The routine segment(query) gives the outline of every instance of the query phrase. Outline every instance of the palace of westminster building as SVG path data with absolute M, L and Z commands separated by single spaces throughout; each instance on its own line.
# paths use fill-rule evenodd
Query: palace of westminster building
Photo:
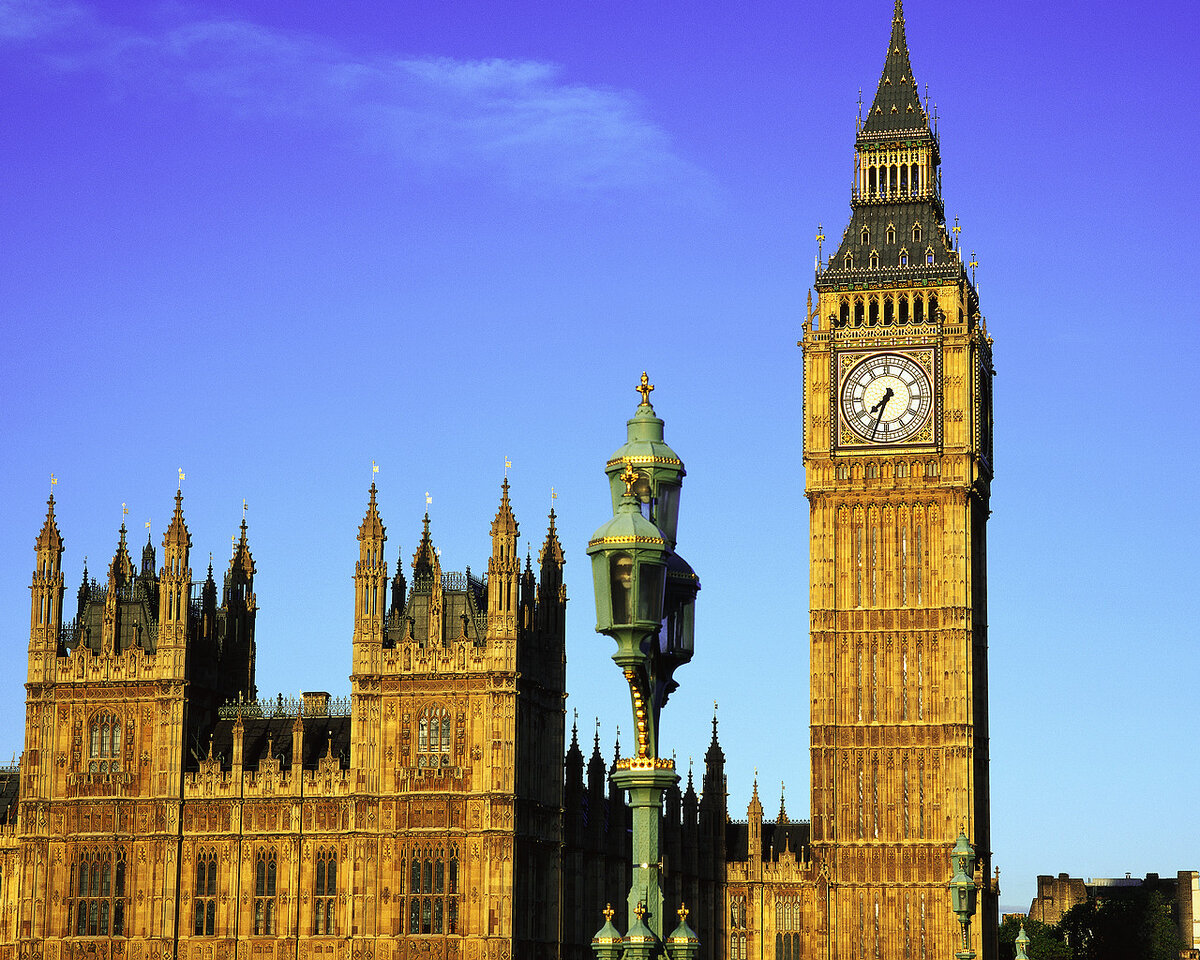
M 24 748 L 17 769 L 0 775 L 0 960 L 314 958 L 337 960 L 589 958 L 602 907 L 629 886 L 629 812 L 596 740 L 586 761 L 575 730 L 565 733 L 565 560 L 552 511 L 536 565 L 518 556 L 518 530 L 505 480 L 493 522 L 486 576 L 441 571 L 427 516 L 408 578 L 389 569 L 373 485 L 358 536 L 349 698 L 257 699 L 254 566 L 244 520 L 227 570 L 196 578 L 182 492 L 160 546 L 147 542 L 135 564 L 124 528 L 104 579 L 83 578 L 69 614 L 53 497 L 35 545 Z M 985 531 L 991 483 L 991 348 L 974 287 L 947 226 L 940 189 L 940 146 L 910 68 L 901 0 L 897 0 L 878 92 L 857 129 L 850 221 L 834 254 L 818 263 L 816 304 L 803 322 L 804 460 L 810 515 L 811 820 L 765 819 L 756 786 L 745 821 L 731 820 L 716 724 L 700 778 L 668 791 L 664 806 L 667 911 L 686 900 L 707 960 L 942 960 L 962 948 L 947 888 L 950 849 L 962 829 L 978 851 L 978 904 L 970 945 L 981 960 L 995 960 L 998 887 L 990 875 Z M 636 417 L 655 417 L 645 396 Z

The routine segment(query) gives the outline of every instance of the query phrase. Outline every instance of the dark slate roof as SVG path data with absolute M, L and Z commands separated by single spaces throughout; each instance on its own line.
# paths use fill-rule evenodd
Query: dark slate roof
M 891 38 L 880 83 L 868 115 L 860 132 L 860 137 L 873 138 L 877 136 L 891 137 L 901 132 L 928 131 L 929 121 L 921 102 L 912 70 L 905 34 L 902 0 L 895 0 Z
M 726 821 L 726 859 L 731 862 L 746 861 L 749 857 L 749 839 L 748 822 Z M 783 832 L 787 839 L 787 848 L 793 855 L 808 848 L 810 840 L 810 825 L 807 821 L 784 822 Z M 764 821 L 762 825 L 760 857 L 765 861 L 777 861 L 782 852 L 782 847 L 772 851 L 771 842 L 777 831 L 777 822 Z
M 17 809 L 17 802 L 19 790 L 19 772 L 15 771 L 0 771 L 0 824 L 7 824 L 15 821 Z
M 829 259 L 827 268 L 821 272 L 818 284 L 867 283 L 873 286 L 886 282 L 928 279 L 957 281 L 964 273 L 964 267 L 953 246 L 940 211 L 930 199 L 854 204 L 851 222 L 847 226 L 836 253 Z M 921 240 L 913 240 L 913 226 L 919 226 Z M 870 267 L 872 253 L 878 256 L 878 267 Z M 901 254 L 907 254 L 908 266 L 901 266 Z M 848 253 L 852 259 L 852 267 L 845 267 Z M 889 226 L 894 230 L 894 237 L 889 242 Z M 868 240 L 864 242 L 863 227 L 868 230 Z M 927 262 L 932 253 L 933 263 Z
M 269 749 L 286 769 L 293 765 L 292 748 L 292 729 L 295 717 L 275 717 L 271 718 L 243 718 L 243 770 L 255 770 Z M 328 753 L 331 737 L 333 755 L 339 758 L 342 769 L 349 769 L 351 717 L 314 716 L 302 718 L 304 730 L 302 769 L 316 769 L 319 760 Z M 230 769 L 233 752 L 233 729 L 237 719 L 220 719 L 211 732 L 212 756 L 219 758 L 223 769 Z M 198 769 L 198 762 L 208 755 L 209 741 L 205 739 L 189 746 L 188 769 Z

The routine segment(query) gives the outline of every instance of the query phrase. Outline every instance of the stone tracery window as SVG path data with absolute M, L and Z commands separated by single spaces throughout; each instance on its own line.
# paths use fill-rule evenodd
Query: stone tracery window
M 256 856 L 254 902 L 254 936 L 275 936 L 275 921 L 277 882 L 277 866 L 275 849 L 260 848 Z
M 417 756 L 417 764 L 419 768 L 434 769 L 451 766 L 453 731 L 453 723 L 451 715 L 447 709 L 434 705 L 423 710 L 418 719 Z
M 125 876 L 126 868 L 124 851 L 119 848 L 115 850 L 88 850 L 81 853 L 70 869 L 66 902 L 66 935 L 78 937 L 124 937 L 124 923 L 127 900 L 125 894 Z
M 730 947 L 729 956 L 730 960 L 747 960 L 747 924 L 746 909 L 747 901 L 745 895 L 731 896 L 730 905 Z
M 458 914 L 460 890 L 458 849 L 455 843 L 422 845 L 411 850 L 408 859 L 408 934 L 413 935 L 429 935 L 458 934 Z
M 109 713 L 95 716 L 89 724 L 89 773 L 105 775 L 120 772 L 121 731 L 121 722 Z
M 320 936 L 331 936 L 336 935 L 337 863 L 337 850 L 332 847 L 322 847 L 317 852 L 314 891 L 313 934 Z
M 801 960 L 800 932 L 801 910 L 799 898 L 793 897 L 776 900 L 776 960 Z
M 202 851 L 197 853 L 195 885 L 193 893 L 194 911 L 194 932 L 196 936 L 215 936 L 216 885 L 217 881 L 217 867 L 215 851 Z

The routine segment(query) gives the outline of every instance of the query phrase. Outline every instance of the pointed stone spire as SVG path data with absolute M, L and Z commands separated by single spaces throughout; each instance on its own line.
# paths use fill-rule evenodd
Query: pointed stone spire
M 790 821 L 786 812 L 784 793 L 784 786 L 781 782 L 780 808 L 771 839 L 771 846 L 776 858 L 788 851 L 788 829 Z
M 570 743 L 565 756 L 564 766 L 565 772 L 565 786 L 568 795 L 573 796 L 581 792 L 583 785 L 584 762 L 582 752 L 578 740 L 578 715 L 576 711 L 572 727 Z
M 108 580 L 109 586 L 119 589 L 129 582 L 134 574 L 134 568 L 128 551 L 126 539 L 127 529 L 123 522 L 119 531 L 119 542 L 113 559 L 110 563 L 108 573 Z
M 748 805 L 748 816 L 752 819 L 757 818 L 761 821 L 763 814 L 763 808 L 759 798 L 757 786 L 757 772 L 753 780 L 752 797 Z
M 61 563 L 63 541 L 56 524 L 53 494 L 48 498 L 46 518 L 35 544 L 35 567 L 31 587 L 31 621 L 29 675 L 30 681 L 49 678 L 52 668 L 52 656 L 66 653 L 60 642 L 62 622 L 62 600 L 65 589 Z
M 912 71 L 905 33 L 905 24 L 902 0 L 895 0 L 891 35 L 884 67 L 876 94 L 861 132 L 865 134 L 893 134 L 899 131 L 928 130 L 929 124 Z
M 488 611 L 487 632 L 488 638 L 515 637 L 518 630 L 517 609 L 521 602 L 520 590 L 521 568 L 518 550 L 519 528 L 509 502 L 509 484 L 506 477 L 502 484 L 502 495 L 497 513 L 491 525 L 492 549 L 488 564 Z
M 564 552 L 557 536 L 555 512 L 552 508 L 548 516 L 549 524 L 545 540 L 539 552 L 540 575 L 538 593 L 539 627 L 544 637 L 560 639 L 564 637 L 566 593 L 563 581 Z
M 588 764 L 588 783 L 589 793 L 603 797 L 605 779 L 607 774 L 607 769 L 601 753 L 599 721 L 597 719 L 593 748 Z
M 240 525 L 240 535 L 235 547 L 233 556 L 231 560 L 231 570 L 237 568 L 248 581 L 252 580 L 253 576 L 257 571 L 248 545 L 247 530 L 247 524 L 244 516 Z
M 142 550 L 141 575 L 144 577 L 152 577 L 154 573 L 154 569 L 156 561 L 156 552 L 152 540 L 152 535 L 148 530 L 147 541 Z
M 35 543 L 35 549 L 39 557 L 43 555 L 59 557 L 63 549 L 63 540 L 57 526 L 54 508 L 55 501 L 52 493 L 47 501 L 47 514 L 43 525 Z
M 359 529 L 358 538 L 360 542 L 377 539 L 386 541 L 386 530 L 380 518 L 376 500 L 377 489 L 376 484 L 372 483 L 369 490 L 369 501 L 366 513 Z
M 182 491 L 177 489 L 174 512 L 163 537 L 165 573 L 178 573 L 188 563 L 188 552 L 191 546 L 191 539 L 184 520 L 182 510 Z M 175 566 L 170 562 L 174 559 L 179 559 L 179 564 Z
M 396 571 L 391 582 L 391 595 L 390 610 L 397 615 L 401 614 L 405 608 L 407 592 L 407 583 L 403 572 L 402 551 L 398 549 Z
M 422 536 L 412 560 L 415 584 L 422 583 L 436 574 L 440 577 L 440 564 L 430 536 L 430 518 L 427 510 L 423 519 L 423 529 Z

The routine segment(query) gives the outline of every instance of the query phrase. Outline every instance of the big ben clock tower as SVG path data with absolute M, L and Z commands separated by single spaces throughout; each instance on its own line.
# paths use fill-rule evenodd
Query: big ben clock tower
M 986 617 L 986 534 L 991 478 L 991 347 L 974 287 L 946 224 L 940 185 L 940 146 L 912 74 L 901 0 L 896 0 L 888 50 L 877 92 L 856 133 L 852 216 L 835 253 L 817 266 L 818 304 L 806 323 L 801 343 L 804 360 L 804 459 L 811 518 L 811 678 L 812 848 L 825 906 L 820 955 L 835 960 L 870 957 L 901 960 L 941 960 L 963 949 L 949 894 L 950 850 L 962 830 L 978 852 L 979 909 L 971 926 L 971 949 L 983 960 L 995 958 L 996 888 L 991 880 Z

